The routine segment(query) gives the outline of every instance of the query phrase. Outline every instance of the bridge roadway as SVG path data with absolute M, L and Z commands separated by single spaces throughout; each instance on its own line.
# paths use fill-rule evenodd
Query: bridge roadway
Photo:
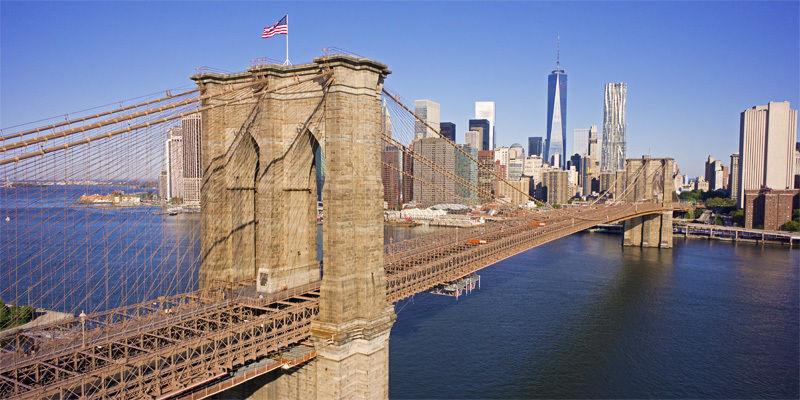
M 275 354 L 287 346 L 307 341 L 310 335 L 310 324 L 319 312 L 319 282 L 270 295 L 255 297 L 251 282 L 240 282 L 227 288 L 202 290 L 88 316 L 82 322 L 80 318 L 0 339 L 4 350 L 0 357 L 0 398 L 135 398 L 162 399 L 177 397 L 202 398 L 190 395 L 193 388 L 222 378 L 243 365 Z M 512 218 L 471 228 L 452 230 L 385 246 L 388 301 L 394 302 L 468 275 L 508 257 L 545 243 L 597 225 L 663 211 L 660 203 L 618 203 L 611 205 L 586 206 L 535 213 L 531 216 Z M 485 244 L 468 243 L 468 239 L 486 240 Z

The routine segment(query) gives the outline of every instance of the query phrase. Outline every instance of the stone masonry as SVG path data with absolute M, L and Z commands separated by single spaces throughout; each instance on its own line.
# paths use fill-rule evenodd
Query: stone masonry
M 248 388 L 250 398 L 382 399 L 388 397 L 388 337 L 396 315 L 386 298 L 386 281 L 383 263 L 382 187 L 380 161 L 381 132 L 380 103 L 383 80 L 391 71 L 381 63 L 353 56 L 335 55 L 316 58 L 313 63 L 295 66 L 260 65 L 238 74 L 206 73 L 192 77 L 206 94 L 263 80 L 264 86 L 253 87 L 254 97 L 203 112 L 202 244 L 201 287 L 213 286 L 217 280 L 237 280 L 257 277 L 259 289 L 270 292 L 298 286 L 320 279 L 316 248 L 316 209 L 315 152 L 320 145 L 326 157 L 326 170 L 323 238 L 324 272 L 322 280 L 319 319 L 312 324 L 312 338 L 319 354 L 316 360 L 295 372 L 264 383 L 263 390 Z M 301 377 L 302 387 L 291 383 L 292 376 Z M 206 100 L 205 105 L 229 99 Z
M 636 217 L 624 221 L 623 246 L 672 248 L 672 216 L 673 208 L 672 201 L 674 190 L 674 181 L 671 176 L 673 159 L 628 159 L 626 163 L 626 169 L 617 173 L 618 178 L 617 183 L 619 196 L 617 200 L 629 202 L 656 202 L 662 204 L 663 210 L 661 214 L 653 214 Z M 645 163 L 644 169 L 637 177 L 637 173 Z M 620 182 L 624 182 L 623 187 L 618 187 Z M 624 190 L 626 195 L 621 195 Z

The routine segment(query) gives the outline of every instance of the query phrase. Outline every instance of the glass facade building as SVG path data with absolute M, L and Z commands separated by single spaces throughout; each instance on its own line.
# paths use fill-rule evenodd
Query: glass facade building
M 440 122 L 440 134 L 445 138 L 449 140 L 454 143 L 456 142 L 456 127 L 454 123 L 448 122 Z
M 493 150 L 491 146 L 490 137 L 490 121 L 486 119 L 469 119 L 469 130 L 475 130 L 472 128 L 481 128 L 483 133 L 482 144 L 482 149 L 478 150 Z
M 547 126 L 546 146 L 544 150 L 544 158 L 548 160 L 552 159 L 552 155 L 559 154 L 559 165 L 553 166 L 563 169 L 566 156 L 566 132 L 567 110 L 567 75 L 558 65 L 556 70 L 552 71 L 548 78 Z
M 528 144 L 529 148 L 528 155 L 531 156 L 533 155 L 542 156 L 543 148 L 543 137 L 528 137 Z

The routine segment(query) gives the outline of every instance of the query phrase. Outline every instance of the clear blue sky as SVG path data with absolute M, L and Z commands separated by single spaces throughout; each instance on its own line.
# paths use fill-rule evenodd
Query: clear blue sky
M 0 127 L 7 127 L 192 84 L 188 77 L 201 65 L 237 72 L 249 67 L 251 59 L 264 56 L 281 60 L 285 57 L 285 36 L 261 40 L 260 31 L 289 13 L 290 59 L 296 64 L 315 58 L 324 47 L 335 46 L 385 63 L 394 71 L 385 84 L 408 100 L 428 98 L 441 104 L 441 119 L 456 123 L 459 142 L 474 111 L 474 101 L 495 101 L 498 144 L 507 146 L 519 141 L 527 149 L 527 136 L 545 136 L 547 76 L 555 66 L 556 37 L 561 36 L 561 65 L 568 75 L 568 142 L 574 129 L 602 124 L 604 83 L 627 82 L 628 157 L 646 155 L 675 157 L 683 173 L 698 176 L 709 153 L 727 164 L 730 155 L 738 150 L 739 112 L 770 101 L 789 101 L 795 110 L 800 104 L 800 30 L 798 1 L 776 2 L 236 2 L 1 2 L 0 7 Z

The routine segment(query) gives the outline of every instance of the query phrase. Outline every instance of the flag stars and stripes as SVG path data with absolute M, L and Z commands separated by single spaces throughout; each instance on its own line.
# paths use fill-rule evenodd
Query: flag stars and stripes
M 288 15 L 282 18 L 282 19 L 272 26 L 264 28 L 261 38 L 269 38 L 281 34 L 288 34 L 288 26 L 287 19 Z

